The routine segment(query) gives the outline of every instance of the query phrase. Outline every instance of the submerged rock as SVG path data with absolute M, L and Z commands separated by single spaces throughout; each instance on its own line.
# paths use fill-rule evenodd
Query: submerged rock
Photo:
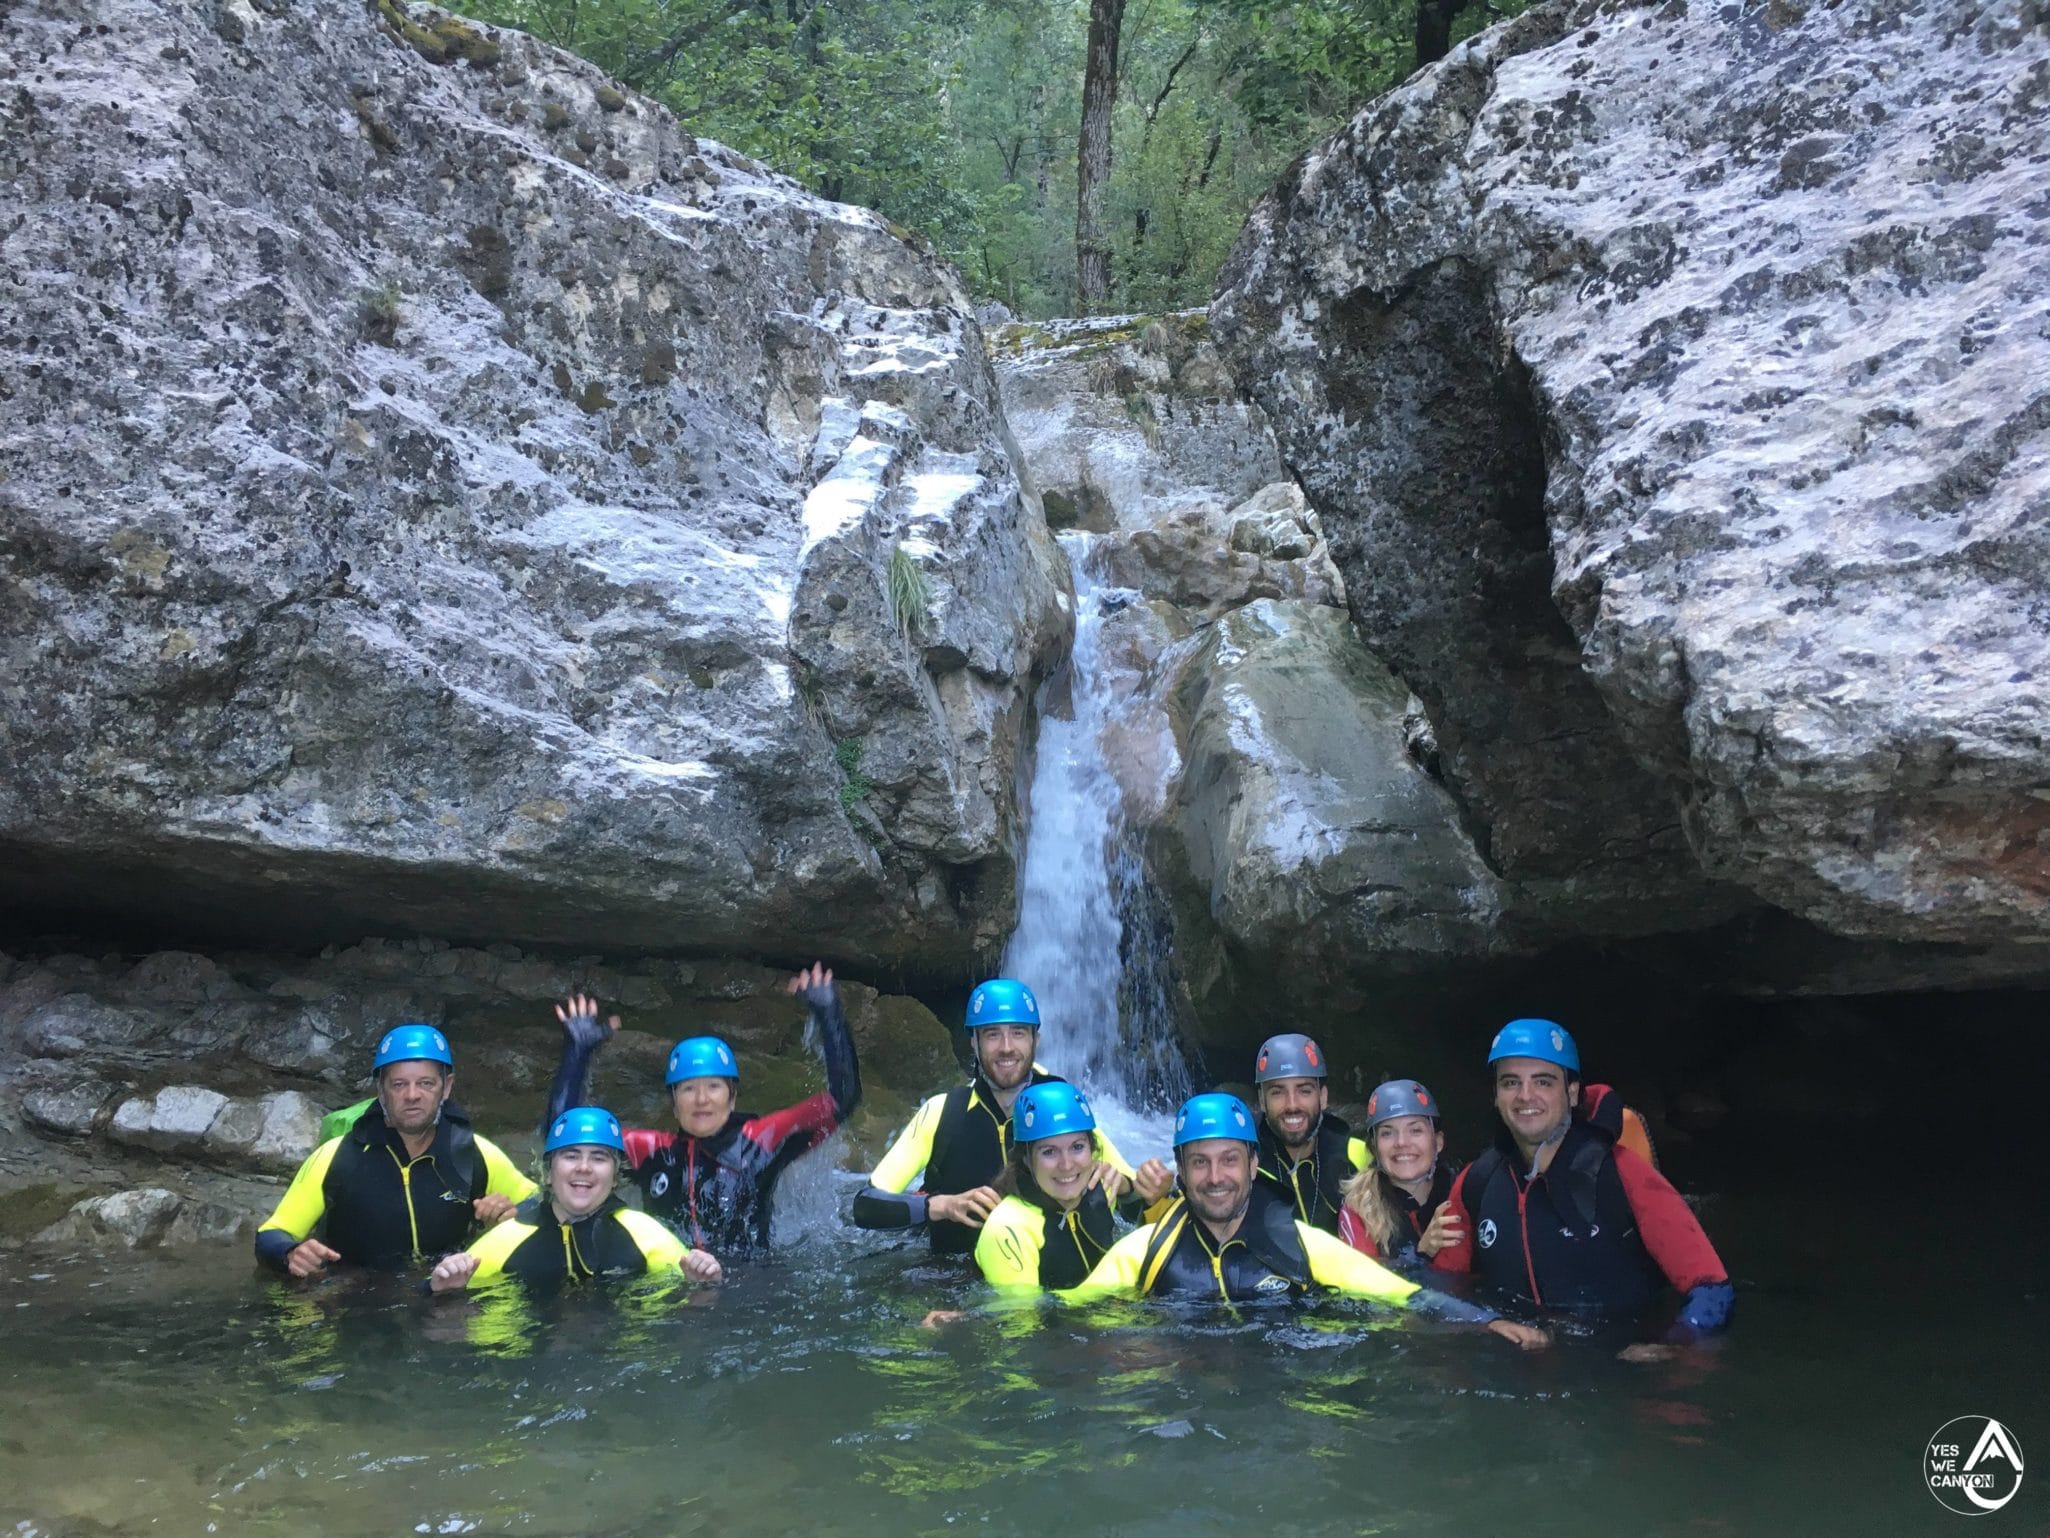
M 34 1236 L 37 1244 L 135 1248 L 235 1241 L 253 1230 L 255 1217 L 213 1203 L 197 1200 L 161 1187 L 147 1187 L 88 1198 L 77 1203 L 65 1217 Z
M 1364 639 L 1424 701 L 1443 774 L 1511 908 L 1557 931 L 1597 937 L 1699 926 L 1750 907 L 1877 945 L 1853 987 L 2050 974 L 2050 520 L 2050 40 L 2025 3 L 1718 7 L 1556 0 L 1484 34 L 1374 105 L 1303 159 L 1256 210 L 1223 274 L 1212 321 L 1226 357 L 1273 421 L 1285 459 L 1322 515 Z
M 0 901 L 299 944 L 394 930 L 620 949 L 862 956 L 953 976 L 1010 927 L 1017 746 L 1033 681 L 1063 645 L 1062 564 L 1017 484 L 979 334 L 956 277 L 867 212 L 817 199 L 532 39 L 393 4 L 236 7 L 229 28 L 206 6 L 30 0 L 0 16 L 0 55 L 23 62 L 0 108 L 0 264 L 14 299 L 0 315 L 0 752 Z

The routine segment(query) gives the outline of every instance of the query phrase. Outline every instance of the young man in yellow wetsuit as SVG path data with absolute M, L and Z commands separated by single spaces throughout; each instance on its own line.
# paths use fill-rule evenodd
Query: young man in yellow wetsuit
M 980 984 L 971 995 L 964 1023 L 977 1064 L 969 1083 L 926 1100 L 890 1148 L 853 1205 L 855 1224 L 872 1230 L 927 1226 L 935 1254 L 966 1254 L 975 1248 L 977 1232 L 1002 1200 L 993 1185 L 1011 1152 L 1011 1107 L 1026 1085 L 1063 1081 L 1034 1063 L 1041 1021 L 1037 1001 L 1027 986 L 1013 979 L 993 979 Z M 1159 1199 L 1172 1181 L 1161 1161 L 1149 1160 L 1136 1174 L 1106 1137 L 1101 1139 L 1103 1156 L 1121 1178 L 1117 1185 L 1133 1182 L 1149 1202 Z
M 1255 1082 L 1262 1114 L 1259 1135 L 1260 1178 L 1288 1196 L 1301 1220 L 1332 1234 L 1338 1232 L 1343 1184 L 1371 1161 L 1363 1141 L 1353 1135 L 1348 1123 L 1328 1111 L 1328 1067 L 1319 1046 L 1305 1034 L 1287 1033 L 1268 1038 L 1256 1055 Z
M 599 1276 L 677 1271 L 697 1281 L 718 1282 L 723 1274 L 719 1262 L 706 1251 L 690 1248 L 656 1218 L 624 1206 L 615 1189 L 626 1150 L 617 1117 L 598 1107 L 578 1107 L 559 1113 L 549 1126 L 544 1149 L 546 1191 L 521 1204 L 511 1219 L 486 1232 L 468 1250 L 444 1258 L 429 1277 L 428 1289 L 437 1293 L 460 1290 L 474 1281 L 504 1274 L 545 1281 L 579 1280 Z
M 257 1258 L 296 1277 L 312 1277 L 334 1262 L 392 1269 L 461 1248 L 479 1225 L 497 1222 L 537 1189 L 495 1144 L 472 1131 L 468 1119 L 451 1100 L 454 1077 L 451 1051 L 440 1030 L 412 1023 L 386 1033 L 373 1059 L 376 1099 L 341 1135 L 324 1141 L 300 1167 L 280 1204 L 255 1234 Z
M 1527 1350 L 1550 1344 L 1545 1332 L 1504 1319 L 1492 1311 L 1408 1282 L 1326 1232 L 1300 1220 L 1286 1197 L 1256 1178 L 1257 1138 L 1252 1112 L 1233 1095 L 1213 1092 L 1192 1097 L 1178 1112 L 1174 1140 L 1182 1197 L 1160 1219 L 1119 1239 L 1080 1286 L 1059 1294 L 1063 1299 L 1081 1301 L 1118 1296 L 1239 1301 L 1295 1297 L 1319 1288 L 1409 1309 L 1453 1322 L 1478 1324 Z

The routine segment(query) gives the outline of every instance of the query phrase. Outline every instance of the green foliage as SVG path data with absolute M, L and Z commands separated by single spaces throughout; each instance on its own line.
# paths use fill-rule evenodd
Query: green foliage
M 395 340 L 397 327 L 403 313 L 402 292 L 395 280 L 387 278 L 377 286 L 363 290 L 357 300 L 357 317 L 359 326 L 364 335 L 387 347 Z
M 931 587 L 928 579 L 917 561 L 900 543 L 893 548 L 887 572 L 887 597 L 892 615 L 902 634 L 908 639 L 928 626 L 930 622 Z
M 852 737 L 839 740 L 835 746 L 835 759 L 841 775 L 841 783 L 838 794 L 843 814 L 852 815 L 856 807 L 864 803 L 873 787 L 872 782 L 860 769 L 864 748 L 863 739 Z
M 517 26 L 582 54 L 626 84 L 665 103 L 690 130 L 724 141 L 833 197 L 863 204 L 926 238 L 960 268 L 972 291 L 1034 318 L 1075 312 L 1075 160 L 1088 6 L 1074 0 L 620 0 L 470 0 L 476 16 Z M 1128 0 L 1105 217 L 1114 239 L 1112 303 L 1120 310 L 1159 310 L 1203 304 L 1250 206 L 1296 155 L 1412 68 L 1417 0 Z M 1470 6 L 1458 19 L 1455 38 L 1521 7 L 1524 0 Z

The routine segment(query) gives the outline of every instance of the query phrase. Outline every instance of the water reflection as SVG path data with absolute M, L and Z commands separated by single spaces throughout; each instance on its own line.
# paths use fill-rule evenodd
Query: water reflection
M 787 1533 L 1042 1532 L 1047 1510 L 1071 1512 L 1090 1529 L 1183 1537 L 1231 1526 L 1347 1533 L 1782 1533 L 1842 1534 L 1926 1530 L 1915 1452 L 1942 1418 L 1928 1387 L 1953 1326 L 1895 1320 L 1890 1354 L 1865 1354 L 1870 1315 L 1816 1289 L 1776 1285 L 1746 1297 L 1739 1329 L 1718 1346 L 1645 1367 L 1616 1362 L 1610 1337 L 1574 1336 L 1540 1357 L 1338 1299 L 1306 1309 L 992 1308 L 937 1332 L 916 1325 L 927 1309 L 961 1301 L 958 1275 L 902 1256 L 819 1243 L 738 1274 L 708 1305 L 649 1284 L 429 1300 L 396 1278 L 341 1278 L 306 1289 L 252 1274 L 239 1255 L 30 1267 L 0 1260 L 0 1304 L 11 1317 L 0 1351 L 0 1519 L 49 1533 Z M 2013 1332 L 1973 1365 L 1965 1407 L 2004 1408 L 2027 1449 L 2046 1355 L 2040 1333 Z M 1971 1323 L 1998 1317 L 2002 1295 L 1977 1295 Z M 1902 1382 L 1897 1359 L 1921 1362 L 1919 1380 Z

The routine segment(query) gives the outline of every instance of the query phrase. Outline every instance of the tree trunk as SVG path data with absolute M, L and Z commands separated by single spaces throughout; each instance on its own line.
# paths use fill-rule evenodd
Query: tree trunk
M 1077 259 L 1077 310 L 1085 316 L 1107 306 L 1111 284 L 1111 243 L 1102 218 L 1103 195 L 1111 167 L 1111 135 L 1118 80 L 1118 55 L 1125 0 L 1092 0 L 1086 55 L 1078 159 L 1076 235 Z
M 1457 16 L 1466 8 L 1471 0 L 1417 0 L 1415 27 L 1416 64 L 1418 68 L 1443 58 L 1449 50 L 1451 29 Z

